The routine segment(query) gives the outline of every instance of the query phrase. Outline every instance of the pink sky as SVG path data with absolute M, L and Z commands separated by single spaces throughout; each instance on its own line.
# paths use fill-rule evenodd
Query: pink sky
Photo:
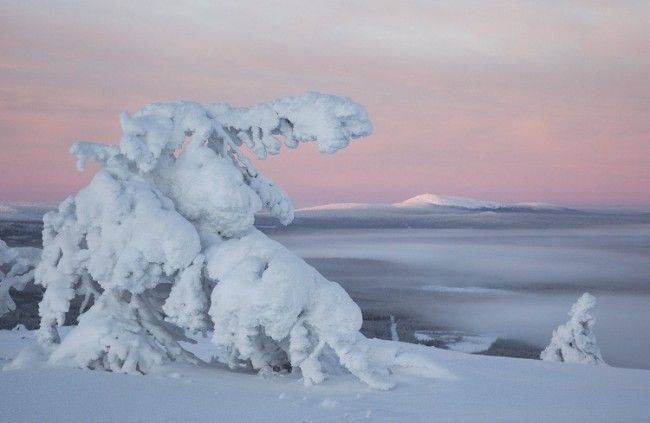
M 425 192 L 507 201 L 539 201 L 582 206 L 650 206 L 650 23 L 650 1 L 579 2 L 385 2 L 381 1 L 303 2 L 197 2 L 191 7 L 172 1 L 146 6 L 145 2 L 33 1 L 0 2 L 0 200 L 39 201 L 61 200 L 87 183 L 93 172 L 77 173 L 67 147 L 76 140 L 119 141 L 119 111 L 134 111 L 148 102 L 169 100 L 224 101 L 241 106 L 312 90 L 350 96 L 367 107 L 375 126 L 375 134 L 332 156 L 319 155 L 314 145 L 306 145 L 257 164 L 287 191 L 298 205 L 343 201 L 394 202 Z

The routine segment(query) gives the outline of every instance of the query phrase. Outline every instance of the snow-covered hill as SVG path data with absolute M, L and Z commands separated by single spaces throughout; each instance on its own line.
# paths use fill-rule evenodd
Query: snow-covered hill
M 537 202 L 517 203 L 483 200 L 454 196 L 423 194 L 394 204 L 380 203 L 336 203 L 296 209 L 293 224 L 283 228 L 268 215 L 260 214 L 256 217 L 256 224 L 260 227 L 266 229 L 293 231 L 308 227 L 333 228 L 430 228 L 440 229 L 463 228 L 486 229 L 517 229 L 593 227 L 616 224 L 646 224 L 650 219 L 650 214 L 623 210 L 618 212 L 578 209 Z
M 452 207 L 468 209 L 497 209 L 511 207 L 505 203 L 491 201 L 479 200 L 465 197 L 441 195 L 438 195 L 426 193 L 408 199 L 402 202 L 393 204 L 396 207 L 422 207 L 435 206 Z
M 310 212 L 353 211 L 357 210 L 362 211 L 395 211 L 400 210 L 404 212 L 415 211 L 419 212 L 429 210 L 434 211 L 457 210 L 480 211 L 553 211 L 570 210 L 565 208 L 549 204 L 537 202 L 515 203 L 509 203 L 476 199 L 465 197 L 433 194 L 425 193 L 408 199 L 401 202 L 391 204 L 377 203 L 334 203 L 298 209 L 298 213 Z
M 0 420 L 10 422 L 85 422 L 108 421 L 132 422 L 139 421 L 190 422 L 220 421 L 273 422 L 317 421 L 322 422 L 371 421 L 378 422 L 500 421 L 589 422 L 646 421 L 650 413 L 650 371 L 474 355 L 390 341 L 373 340 L 376 348 L 398 347 L 423 356 L 437 364 L 441 371 L 424 373 L 419 369 L 400 368 L 392 376 L 397 385 L 392 391 L 374 391 L 348 374 L 337 375 L 317 386 L 305 387 L 297 374 L 277 375 L 264 378 L 251 373 L 214 366 L 191 367 L 178 365 L 161 368 L 154 373 L 142 376 L 77 369 L 43 368 L 0 371 Z M 34 331 L 0 331 L 0 366 L 6 365 L 22 348 L 36 344 Z M 215 350 L 208 338 L 200 338 L 198 344 L 187 346 L 200 357 L 208 359 Z

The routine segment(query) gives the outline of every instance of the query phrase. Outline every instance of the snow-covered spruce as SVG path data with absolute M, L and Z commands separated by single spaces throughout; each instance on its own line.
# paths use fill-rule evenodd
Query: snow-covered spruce
M 222 102 L 206 106 L 189 102 L 150 104 L 133 115 L 121 115 L 123 136 L 118 146 L 80 142 L 71 147 L 81 170 L 89 158 L 103 165 L 88 186 L 44 217 L 43 258 L 36 271 L 36 280 L 47 288 L 39 310 L 42 318 L 39 339 L 51 351 L 49 363 L 127 372 L 146 372 L 154 366 L 170 360 L 198 361 L 177 342 L 184 338 L 182 329 L 204 331 L 213 323 L 219 359 L 232 366 L 248 365 L 259 370 L 300 368 L 306 383 L 321 382 L 333 362 L 376 388 L 389 388 L 387 366 L 403 364 L 397 356 L 372 350 L 360 332 L 361 311 L 338 284 L 326 280 L 316 270 L 253 227 L 255 213 L 265 207 L 285 225 L 293 220 L 293 206 L 285 193 L 257 171 L 239 147 L 248 146 L 259 159 L 280 152 L 280 140 L 290 149 L 309 141 L 317 142 L 321 153 L 332 153 L 347 146 L 352 139 L 369 135 L 373 129 L 364 108 L 348 98 L 309 93 L 301 97 L 284 98 L 250 108 L 234 108 Z M 61 341 L 57 330 L 76 295 L 85 297 L 78 325 Z M 168 297 L 159 299 L 163 283 L 172 286 Z
M 596 343 L 596 339 L 594 333 L 595 318 L 590 314 L 590 310 L 596 305 L 596 298 L 588 293 L 584 293 L 572 307 L 569 313 L 570 318 L 568 322 L 558 327 L 554 332 L 550 343 L 541 353 L 541 359 L 547 361 L 568 362 L 572 363 L 593 364 L 605 364 L 601 355 L 600 350 Z
M 41 252 L 39 248 L 25 247 L 8 247 L 6 243 L 0 239 L 0 316 L 16 309 L 16 305 L 10 295 L 10 289 L 21 291 L 27 286 L 27 284 L 34 281 L 34 270 L 40 258 Z

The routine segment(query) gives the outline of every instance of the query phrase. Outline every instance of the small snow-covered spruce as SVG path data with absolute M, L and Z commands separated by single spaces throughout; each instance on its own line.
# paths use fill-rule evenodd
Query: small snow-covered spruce
M 590 364 L 605 364 L 601 355 L 600 350 L 597 345 L 594 333 L 595 318 L 590 314 L 590 310 L 596 305 L 596 298 L 588 293 L 584 293 L 572 307 L 569 313 L 570 318 L 568 322 L 560 326 L 554 331 L 550 344 L 541 353 L 541 359 L 545 361 L 551 361 Z
M 25 247 L 8 247 L 6 243 L 0 239 L 0 316 L 16 309 L 16 305 L 10 294 L 11 289 L 22 291 L 28 284 L 34 280 L 34 269 L 39 261 L 41 252 L 39 248 Z
M 254 214 L 264 206 L 285 225 L 293 220 L 293 206 L 285 193 L 257 170 L 240 149 L 245 145 L 260 159 L 280 151 L 281 140 L 289 149 L 314 140 L 322 153 L 333 153 L 347 146 L 352 139 L 369 135 L 373 129 L 364 108 L 347 98 L 308 92 L 305 96 L 283 98 L 249 108 L 234 108 L 222 102 L 205 106 L 194 102 L 157 103 L 146 106 L 133 115 L 121 114 L 122 137 L 118 146 L 78 142 L 72 148 L 81 171 L 89 158 L 103 165 L 90 184 L 44 217 L 43 256 L 35 277 L 46 289 L 40 308 L 41 322 L 38 339 L 51 350 L 49 363 L 127 372 L 146 372 L 154 366 L 171 360 L 200 361 L 179 344 L 185 330 L 204 331 L 213 325 L 218 359 L 234 367 L 249 366 L 257 370 L 300 369 L 306 383 L 321 382 L 333 361 L 376 388 L 389 388 L 387 363 L 397 361 L 373 351 L 359 331 L 362 322 L 360 310 L 339 285 L 329 281 L 295 255 L 254 228 Z M 58 330 L 74 296 L 85 296 L 78 326 L 60 341 Z M 165 298 L 163 286 L 172 287 Z

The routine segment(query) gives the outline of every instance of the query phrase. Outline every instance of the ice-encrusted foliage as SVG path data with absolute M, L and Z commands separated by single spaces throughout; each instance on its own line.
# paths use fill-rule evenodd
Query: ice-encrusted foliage
M 34 280 L 34 270 L 40 258 L 41 252 L 39 248 L 25 247 L 8 247 L 6 243 L 0 239 L 0 316 L 16 309 L 16 305 L 10 295 L 10 289 L 22 291 L 28 284 Z
M 594 331 L 595 319 L 590 312 L 596 303 L 596 298 L 588 293 L 584 293 L 572 307 L 569 313 L 570 318 L 568 322 L 558 327 L 554 332 L 550 343 L 542 352 L 540 358 L 545 361 L 550 361 L 589 364 L 605 364 L 595 338 Z
M 281 142 L 293 149 L 303 142 L 317 142 L 321 153 L 332 153 L 347 146 L 350 140 L 371 134 L 372 128 L 364 108 L 347 98 L 308 92 L 305 96 L 284 98 L 250 108 L 234 108 L 222 102 L 206 106 L 190 102 L 157 103 L 121 117 L 123 136 L 118 146 L 79 142 L 72 147 L 80 170 L 90 158 L 103 166 L 87 187 L 45 216 L 43 259 L 36 270 L 36 280 L 47 288 L 39 310 L 42 318 L 39 340 L 51 348 L 50 363 L 128 372 L 146 372 L 154 366 L 172 360 L 198 361 L 180 346 L 184 329 L 203 332 L 213 326 L 218 359 L 232 366 L 246 365 L 258 370 L 300 369 L 307 384 L 322 381 L 328 371 L 341 366 L 376 388 L 389 388 L 387 362 L 377 359 L 360 333 L 361 311 L 340 286 L 323 278 L 316 270 L 253 227 L 255 213 L 264 207 L 285 225 L 293 220 L 293 206 L 284 192 L 256 170 L 240 148 L 245 145 L 260 159 L 280 151 Z M 85 297 L 79 323 L 61 342 L 57 330 L 76 295 Z

